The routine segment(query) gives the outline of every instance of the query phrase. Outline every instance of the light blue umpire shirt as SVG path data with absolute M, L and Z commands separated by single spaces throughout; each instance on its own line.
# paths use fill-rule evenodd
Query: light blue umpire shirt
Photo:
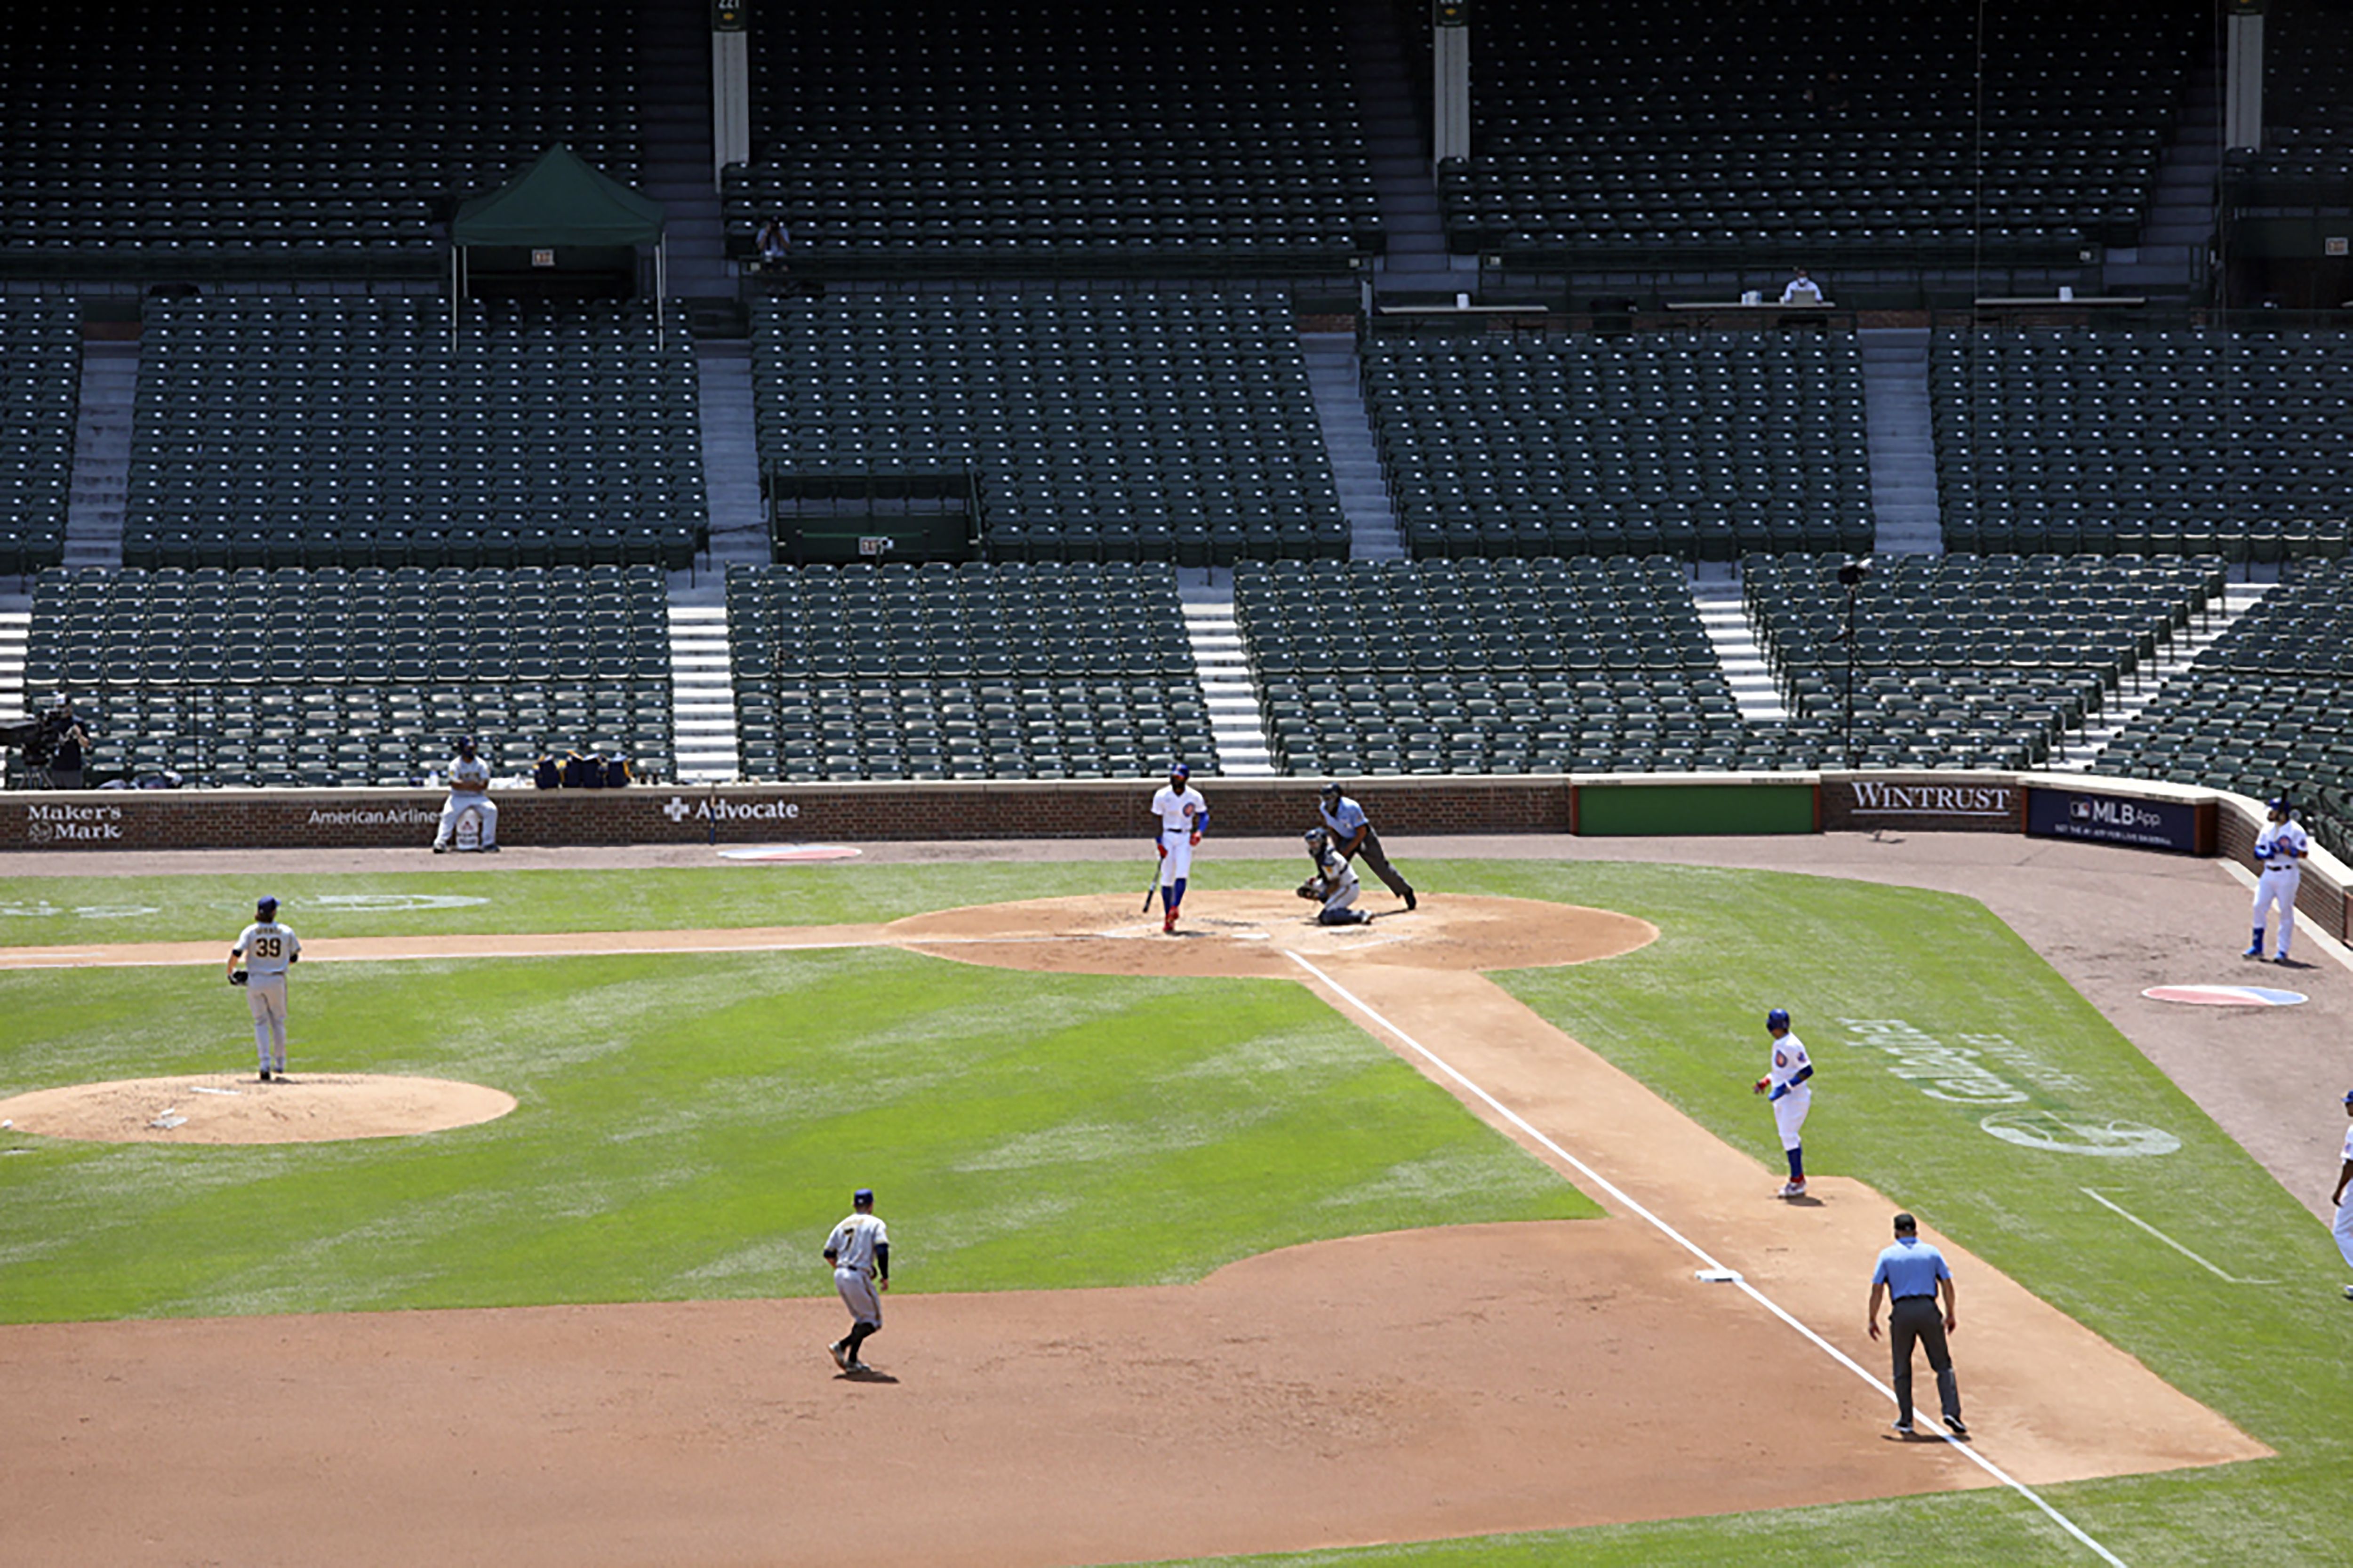
M 1357 827 L 1366 823 L 1367 816 L 1354 800 L 1343 795 L 1336 807 L 1319 805 L 1319 812 L 1326 825 L 1335 836 L 1344 841 L 1355 833 Z
M 1917 1296 L 1935 1298 L 1938 1281 L 1951 1279 L 1947 1265 L 1936 1247 L 1914 1237 L 1899 1238 L 1880 1252 L 1872 1284 L 1885 1284 L 1894 1300 Z

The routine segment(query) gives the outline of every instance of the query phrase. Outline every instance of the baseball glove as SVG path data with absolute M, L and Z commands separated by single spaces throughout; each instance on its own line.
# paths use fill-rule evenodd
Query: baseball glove
M 1300 885 L 1295 890 L 1295 896 L 1303 900 L 1321 902 L 1325 896 L 1322 884 L 1318 881 L 1312 880 Z
M 230 973 L 227 978 L 230 984 L 234 986 L 246 986 L 248 983 L 249 977 L 248 972 L 241 970 Z

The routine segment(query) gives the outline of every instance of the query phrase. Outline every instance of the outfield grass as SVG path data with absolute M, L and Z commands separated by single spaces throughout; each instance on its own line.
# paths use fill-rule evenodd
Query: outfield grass
M 351 1068 L 440 1073 L 500 1083 L 523 1100 L 505 1121 L 421 1140 L 259 1151 L 58 1148 L 0 1161 L 2 1310 L 16 1319 L 518 1300 L 818 1293 L 826 1283 L 801 1256 L 841 1209 L 846 1184 L 872 1180 L 906 1239 L 910 1287 L 961 1289 L 1190 1278 L 1229 1258 L 1316 1235 L 1585 1210 L 1570 1190 L 1290 984 L 1015 975 L 886 952 L 333 967 L 298 977 L 296 1065 L 323 1018 L 361 1018 Z M 1821 1071 L 1808 1141 L 1810 1169 L 1865 1180 L 2282 1452 L 2254 1465 L 2052 1488 L 2051 1500 L 2134 1565 L 2347 1562 L 2353 1322 L 2327 1231 L 2013 935 L 1969 900 L 1775 873 L 1595 864 L 1433 862 L 1412 868 L 1422 886 L 1593 903 L 1656 921 L 1662 941 L 1609 963 L 1503 977 L 1532 1006 L 1768 1164 L 1778 1142 L 1746 1085 L 1762 1069 L 1765 1007 L 1788 1005 Z M 1 883 L 0 898 L 153 905 L 154 915 L 11 917 L 0 936 L 42 942 L 231 934 L 258 890 L 278 891 L 303 934 L 824 922 L 884 919 L 926 908 L 1124 887 L 1126 866 L 1060 864 L 491 874 Z M 1313 1564 L 1763 1563 L 2093 1561 L 2018 1498 L 1985 1493 L 1271 1560 Z M 233 994 L 180 971 L 0 975 L 16 1026 L 0 1054 L 0 1089 L 242 1064 L 250 1047 Z M 2180 1141 L 2158 1157 L 2092 1158 L 1997 1142 L 1978 1123 L 1996 1110 L 2147 1124 Z M 1843 1020 L 1900 1021 L 1936 1047 L 1966 1047 L 2022 1101 L 2005 1106 L 1931 1099 L 1922 1049 Z M 493 901 L 459 910 L 332 919 L 300 900 L 333 893 L 472 889 Z M 2081 1192 L 2089 1185 L 2235 1274 L 2282 1283 L 2232 1287 L 2121 1223 Z M 1289 863 L 1215 864 L 1212 886 L 1283 886 Z M 1140 1205 L 1172 1216 L 1159 1236 L 1135 1237 L 1127 1218 Z M 2000 1348 L 1962 1336 L 1960 1372 Z

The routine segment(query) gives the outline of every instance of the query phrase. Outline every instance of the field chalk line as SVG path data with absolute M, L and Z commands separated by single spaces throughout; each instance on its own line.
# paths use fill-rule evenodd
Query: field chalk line
M 2277 1281 L 2238 1278 L 2225 1271 L 2174 1239 L 2089 1187 L 2078 1189 L 2097 1203 L 2198 1264 L 2226 1282 L 2237 1285 L 2262 1286 L 2273 1285 Z
M 1426 1059 L 1525 1134 L 1598 1185 L 1629 1211 L 1642 1219 L 1710 1268 L 1729 1272 L 1738 1289 L 1894 1405 L 1893 1389 L 1736 1272 L 1730 1271 L 1695 1243 L 1542 1131 L 1300 953 L 1287 954 L 1338 997 Z M 1932 1428 L 1931 1435 L 1944 1441 L 1999 1482 L 2023 1497 L 2067 1533 L 2113 1568 L 2127 1568 L 2120 1559 L 2025 1484 L 2007 1473 L 1970 1446 Z

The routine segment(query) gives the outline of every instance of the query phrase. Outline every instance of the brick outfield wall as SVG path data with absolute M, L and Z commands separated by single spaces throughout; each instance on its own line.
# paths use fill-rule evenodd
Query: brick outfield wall
M 1146 804 L 1156 780 L 898 784 L 873 784 L 499 792 L 501 841 L 519 846 L 935 840 L 1149 837 Z M 445 796 L 436 790 L 15 791 L 0 796 L 0 848 L 426 847 Z M 1387 836 L 1571 833 L 1580 780 L 1556 776 L 1350 780 L 1346 787 Z M 2028 776 L 1988 773 L 1831 774 L 1819 776 L 1818 819 L 1823 831 L 2023 832 Z M 1219 837 L 1297 834 L 1315 820 L 1317 780 L 1199 780 Z M 2210 803 L 2216 828 L 2200 836 L 2220 854 L 2248 866 L 2262 807 L 2240 797 L 2072 776 L 2034 782 L 2093 793 Z M 2332 858 L 2316 855 L 2301 881 L 2299 916 L 2341 940 L 2348 933 L 2348 876 Z M 1614 776 L 1608 788 L 1646 787 Z M 1650 787 L 1683 787 L 1666 778 Z M 1797 774 L 1772 783 L 1810 782 Z

